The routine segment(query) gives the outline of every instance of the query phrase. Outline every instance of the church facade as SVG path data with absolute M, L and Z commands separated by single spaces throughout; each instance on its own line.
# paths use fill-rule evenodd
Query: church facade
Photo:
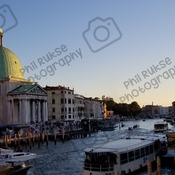
M 47 92 L 39 85 L 28 80 L 25 80 L 24 76 L 22 72 L 22 66 L 19 60 L 15 54 L 10 50 L 2 46 L 2 41 L 3 33 L 0 28 L 0 125 L 13 124 L 27 124 L 33 122 L 44 122 L 48 120 L 48 115 Z

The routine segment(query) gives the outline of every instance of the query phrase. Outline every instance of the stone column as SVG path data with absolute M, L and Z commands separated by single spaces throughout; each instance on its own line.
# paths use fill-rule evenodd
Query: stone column
M 31 109 L 30 103 L 30 99 L 27 99 L 27 116 L 26 114 L 27 118 L 27 123 L 30 123 L 31 119 L 31 112 L 30 107 Z
M 24 102 L 25 108 L 25 112 L 24 123 L 28 123 L 28 100 L 26 98 Z
M 44 123 L 45 121 L 45 101 L 43 99 L 42 104 L 42 117 Z
M 42 121 L 41 120 L 41 101 L 39 99 L 38 104 L 38 122 Z
M 21 102 L 21 115 L 22 113 L 21 118 L 21 123 L 27 123 L 28 119 L 27 121 L 28 113 L 28 107 L 27 103 L 28 105 L 27 99 L 22 99 Z
M 35 101 L 33 99 L 32 104 L 32 119 L 35 123 L 36 119 L 36 117 L 35 119 L 36 115 L 36 110 Z
M 48 121 L 48 104 L 46 100 L 45 101 L 45 121 Z
M 13 98 L 11 104 L 12 114 L 12 118 L 10 123 L 13 123 L 14 122 L 15 112 L 14 101 Z
M 8 118 L 6 122 L 8 123 L 8 122 L 12 120 L 12 109 L 11 100 L 8 100 L 8 110 L 7 108 L 8 114 Z
M 22 98 L 21 103 L 21 116 L 20 123 L 23 123 L 24 119 L 25 116 L 23 115 L 25 114 L 24 111 L 25 113 L 24 108 L 24 100 Z
M 19 115 L 18 122 L 21 123 L 22 117 L 22 101 L 23 100 L 19 99 Z

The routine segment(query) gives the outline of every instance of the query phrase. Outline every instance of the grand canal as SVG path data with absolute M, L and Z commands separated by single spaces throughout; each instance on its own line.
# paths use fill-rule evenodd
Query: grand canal
M 136 130 L 132 131 L 128 131 L 128 127 L 131 127 L 135 125 L 139 125 L 139 130 L 143 132 L 151 132 L 153 129 L 154 123 L 159 120 L 164 120 L 162 119 L 148 119 L 145 121 L 140 120 L 132 121 L 127 121 L 123 122 L 125 126 L 122 128 L 117 127 L 115 131 L 101 132 L 91 134 L 91 137 L 87 136 L 86 138 L 76 139 L 70 140 L 63 143 L 60 141 L 58 141 L 55 146 L 54 142 L 49 142 L 48 148 L 45 143 L 38 148 L 37 144 L 33 147 L 32 148 L 32 152 L 34 152 L 38 154 L 38 158 L 34 160 L 33 161 L 33 167 L 29 170 L 28 175 L 80 175 L 82 171 L 83 165 L 84 156 L 84 152 L 83 150 L 88 147 L 97 144 L 107 142 L 132 133 L 133 135 L 133 132 L 137 132 Z M 175 170 L 170 168 L 162 168 L 162 174 L 165 175 L 173 175 L 175 174 Z M 139 175 L 146 175 L 147 173 L 148 172 L 143 172 L 138 174 Z M 171 124 L 168 128 L 172 128 Z

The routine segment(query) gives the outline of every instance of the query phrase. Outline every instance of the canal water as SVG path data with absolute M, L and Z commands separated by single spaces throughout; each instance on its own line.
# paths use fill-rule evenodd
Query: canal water
M 101 143 L 108 142 L 115 139 L 138 132 L 137 130 L 148 133 L 153 131 L 154 122 L 161 121 L 164 119 L 146 119 L 145 121 L 141 120 L 128 121 L 124 121 L 124 127 L 119 128 L 118 126 L 114 131 L 111 131 L 101 132 L 91 134 L 91 136 L 87 136 L 86 138 L 75 139 L 63 142 L 59 141 L 55 144 L 54 142 L 49 142 L 48 148 L 46 144 L 46 143 L 40 145 L 40 148 L 36 145 L 32 147 L 32 152 L 33 152 L 37 153 L 38 157 L 34 160 L 32 161 L 33 167 L 29 170 L 28 175 L 80 175 L 82 171 L 84 158 L 84 149 L 93 145 L 99 144 Z M 175 175 L 175 170 L 170 168 L 163 168 L 162 171 L 162 175 Z M 128 127 L 132 127 L 137 124 L 140 128 L 132 131 L 128 131 Z M 143 172 L 138 174 L 139 175 L 146 175 L 147 173 L 148 172 Z M 27 151 L 30 148 L 25 148 L 23 149 Z M 168 128 L 172 128 L 171 124 Z

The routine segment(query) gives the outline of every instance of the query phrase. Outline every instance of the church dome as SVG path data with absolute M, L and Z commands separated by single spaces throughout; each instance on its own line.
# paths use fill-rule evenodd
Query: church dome
M 24 79 L 24 76 L 22 72 L 22 66 L 18 58 L 13 52 L 6 48 L 1 46 L 0 49 L 0 80 L 3 80 L 7 78 L 11 78 Z
M 11 79 L 19 79 L 17 80 L 21 79 L 24 80 L 24 76 L 22 72 L 22 66 L 17 56 L 10 50 L 2 46 L 2 31 L 0 31 L 0 80 Z

